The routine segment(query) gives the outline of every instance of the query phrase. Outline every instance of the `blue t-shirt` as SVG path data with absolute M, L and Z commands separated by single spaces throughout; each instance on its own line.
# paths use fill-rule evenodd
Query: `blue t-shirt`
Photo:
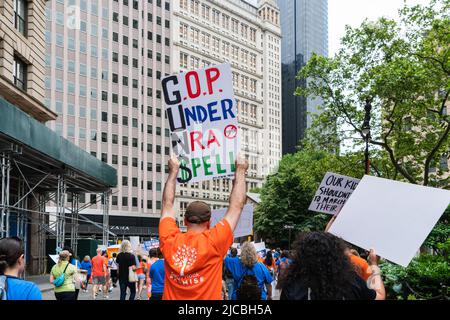
M 282 257 L 284 258 L 281 258 L 276 261 L 276 265 L 279 266 L 281 262 L 287 262 L 287 264 L 292 264 L 293 260 L 291 259 L 285 258 L 287 257 Z
M 92 266 L 91 262 L 87 262 L 83 261 L 80 264 L 80 269 L 86 270 L 88 273 L 88 275 L 91 275 L 92 270 Z
M 159 259 L 151 265 L 150 270 L 150 276 L 152 288 L 151 289 L 152 294 L 162 294 L 164 289 L 164 280 L 165 274 L 164 263 L 164 259 Z
M 32 282 L 26 281 L 15 277 L 7 276 L 7 300 L 42 300 L 42 295 L 37 285 Z
M 268 270 L 262 263 L 258 262 L 252 268 L 248 268 L 243 265 L 240 259 L 226 257 L 224 261 L 226 268 L 232 273 L 235 283 L 235 287 L 231 297 L 232 301 L 237 299 L 236 293 L 236 289 L 240 286 L 241 279 L 242 280 L 244 275 L 253 275 L 257 278 L 258 285 L 261 291 L 261 300 L 267 300 L 267 294 L 265 284 L 272 284 L 273 279 Z

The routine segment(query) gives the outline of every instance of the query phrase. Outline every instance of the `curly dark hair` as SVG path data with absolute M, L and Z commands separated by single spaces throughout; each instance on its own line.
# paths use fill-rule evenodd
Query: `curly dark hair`
M 300 281 L 307 287 L 311 289 L 312 295 L 314 299 L 335 300 L 339 300 L 350 295 L 350 290 L 356 283 L 357 274 L 349 258 L 345 253 L 346 245 L 343 240 L 327 232 L 309 232 L 311 233 L 301 234 L 294 244 L 293 257 L 292 255 L 293 262 L 289 267 L 279 283 L 281 290 L 287 287 L 292 283 Z

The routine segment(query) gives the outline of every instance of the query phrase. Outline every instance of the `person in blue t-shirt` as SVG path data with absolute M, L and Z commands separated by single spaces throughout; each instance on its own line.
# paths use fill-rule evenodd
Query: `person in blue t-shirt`
M 6 294 L 6 300 L 42 300 L 42 296 L 40 291 L 36 284 L 19 278 L 19 275 L 23 274 L 25 267 L 24 247 L 21 239 L 16 237 L 11 237 L 7 238 L 0 239 L 0 283 L 5 283 L 6 285 L 4 290 L 0 289 L 0 295 Z
M 223 269 L 223 275 L 225 283 L 227 290 L 227 299 L 225 300 L 230 300 L 235 289 L 235 281 L 232 273 L 226 267 L 225 263 L 224 262 Z M 232 247 L 231 249 L 230 247 L 230 254 L 226 257 L 230 260 L 232 260 L 239 261 L 238 252 L 237 248 Z
M 164 261 L 162 253 L 160 248 L 156 248 L 157 252 L 158 260 L 152 263 L 150 267 L 149 274 L 150 279 L 152 288 L 152 294 L 149 300 L 162 300 L 162 296 L 164 291 L 164 277 L 165 273 L 164 268 Z
M 160 248 L 157 248 L 157 255 L 159 259 L 151 265 L 149 271 L 149 275 L 151 282 L 151 295 L 150 300 L 162 300 L 163 293 L 164 289 L 164 276 L 165 278 L 164 260 Z
M 80 269 L 85 270 L 87 273 L 86 280 L 83 289 L 85 293 L 88 292 L 88 287 L 89 281 L 91 277 L 92 270 L 92 266 L 91 259 L 89 255 L 86 255 L 83 260 L 80 264 Z
M 259 288 L 261 300 L 272 300 L 272 288 L 271 284 L 273 279 L 268 270 L 261 262 L 258 262 L 258 256 L 255 248 L 253 244 L 249 242 L 247 242 L 242 245 L 240 259 L 225 257 L 224 263 L 227 270 L 230 271 L 235 281 L 234 290 L 231 295 L 231 300 L 236 300 L 239 298 L 237 292 L 241 285 L 245 276 L 255 276 Z

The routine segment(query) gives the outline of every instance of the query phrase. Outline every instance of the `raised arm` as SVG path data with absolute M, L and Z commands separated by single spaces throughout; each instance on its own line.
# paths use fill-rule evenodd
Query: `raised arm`
M 162 200 L 162 204 L 161 219 L 167 217 L 171 217 L 176 219 L 176 213 L 174 207 L 175 194 L 176 190 L 177 177 L 180 165 L 180 164 L 176 156 L 172 154 L 168 162 L 169 170 L 169 174 L 166 182 L 164 188 Z
M 248 168 L 248 162 L 242 155 L 238 155 L 236 162 L 236 168 L 235 177 L 229 201 L 229 206 L 226 214 L 224 218 L 227 220 L 230 225 L 232 230 L 234 230 L 239 220 L 244 206 L 246 201 L 246 172 Z
M 381 271 L 378 265 L 379 258 L 375 253 L 375 252 L 372 248 L 369 255 L 368 260 L 372 273 L 367 282 L 368 282 L 369 289 L 370 288 L 376 291 L 376 300 L 385 300 L 386 298 L 386 294 L 384 284 L 381 275 Z

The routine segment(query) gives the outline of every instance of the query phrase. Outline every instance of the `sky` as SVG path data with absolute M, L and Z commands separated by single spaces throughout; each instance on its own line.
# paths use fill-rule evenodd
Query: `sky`
M 329 0 L 329 50 L 330 56 L 337 52 L 339 48 L 340 40 L 345 32 L 345 27 L 347 24 L 354 27 L 358 26 L 367 18 L 370 20 L 375 20 L 379 17 L 383 16 L 391 18 L 398 18 L 398 9 L 402 8 L 405 0 Z M 407 5 L 422 4 L 428 4 L 431 0 L 406 0 Z M 259 0 L 245 0 L 256 5 Z
M 345 26 L 348 25 L 355 27 L 360 25 L 366 17 L 370 20 L 375 20 L 379 17 L 384 16 L 390 18 L 398 18 L 398 9 L 402 8 L 405 0 L 329 0 L 329 52 L 331 56 L 338 51 L 340 43 L 340 39 L 345 35 Z M 431 0 L 406 0 L 407 5 L 424 4 L 428 4 Z

